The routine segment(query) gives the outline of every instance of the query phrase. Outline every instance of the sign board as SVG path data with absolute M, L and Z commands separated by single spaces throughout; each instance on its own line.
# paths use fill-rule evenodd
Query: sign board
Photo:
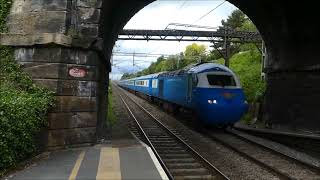
M 73 67 L 69 69 L 69 75 L 73 77 L 81 78 L 86 76 L 87 74 L 87 70 L 85 68 Z

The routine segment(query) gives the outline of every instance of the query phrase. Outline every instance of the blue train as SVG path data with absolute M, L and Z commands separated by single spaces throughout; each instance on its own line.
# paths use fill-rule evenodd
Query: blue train
M 191 65 L 183 69 L 175 71 L 158 73 L 125 80 L 121 80 L 118 84 L 123 87 L 130 90 L 141 93 L 155 99 L 168 103 L 177 107 L 182 107 L 194 111 L 203 124 L 225 127 L 231 125 L 240 120 L 240 119 L 248 109 L 248 107 L 243 90 L 240 85 L 238 77 L 227 67 L 219 64 L 211 63 L 201 63 L 197 64 Z

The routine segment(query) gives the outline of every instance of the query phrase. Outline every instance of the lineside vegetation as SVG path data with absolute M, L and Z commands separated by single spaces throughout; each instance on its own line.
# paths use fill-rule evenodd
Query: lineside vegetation
M 53 93 L 32 83 L 32 79 L 27 74 L 23 72 L 20 66 L 14 60 L 13 49 L 8 47 L 0 46 L 0 178 L 7 168 L 14 167 L 19 162 L 34 155 L 37 151 L 37 144 L 35 140 L 35 137 L 43 127 L 47 126 L 46 115 L 47 111 L 53 104 Z M 0 0 L 0 32 L 2 33 L 7 31 L 6 26 L 6 18 L 10 9 L 12 1 L 10 0 Z

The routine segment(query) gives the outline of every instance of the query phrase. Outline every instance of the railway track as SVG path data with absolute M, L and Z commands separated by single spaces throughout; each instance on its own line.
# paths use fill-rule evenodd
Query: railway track
M 163 124 L 154 116 L 148 111 L 130 97 L 123 92 L 120 95 L 120 97 L 130 114 L 135 121 L 136 125 L 133 131 L 145 141 L 151 148 L 154 152 L 160 163 L 170 179 L 230 179 L 203 157 L 196 151 L 183 139 L 180 136 L 176 131 L 167 127 Z
M 241 155 L 254 162 L 269 170 L 270 172 L 275 174 L 282 179 L 320 179 L 320 168 L 300 161 L 270 148 L 266 148 L 266 147 L 253 141 L 239 135 L 231 130 L 227 130 L 224 132 L 219 133 L 215 132 L 211 132 L 207 130 L 203 130 L 205 134 L 214 140 L 235 151 Z
M 239 126 L 235 126 L 234 129 L 256 136 L 265 138 L 266 139 L 280 143 L 297 150 L 303 152 L 304 152 L 316 158 L 320 159 L 320 136 L 317 134 L 308 134 L 304 133 L 304 134 L 299 133 L 287 132 L 281 132 L 274 130 L 268 130 L 251 128 Z
M 262 145 L 255 144 L 255 142 L 251 142 L 247 139 L 239 136 L 235 133 L 226 131 L 227 132 L 205 132 L 201 130 L 207 137 L 233 151 L 237 153 L 244 158 L 254 163 L 270 172 L 280 179 L 320 179 L 320 172 L 319 168 L 315 166 L 311 166 L 291 157 L 288 157 L 283 154 L 261 146 Z M 144 109 L 146 112 L 145 108 L 135 102 L 140 109 Z M 152 116 L 149 111 L 147 116 Z M 170 125 L 170 127 L 175 127 L 175 125 Z M 194 129 L 188 124 L 189 128 Z M 146 108 L 150 111 L 154 111 L 148 108 Z M 181 157 L 182 160 L 186 157 Z M 137 102 L 137 99 L 133 100 Z M 167 138 L 166 136 L 161 138 Z M 138 130 L 132 130 L 137 131 Z M 166 151 L 163 152 L 166 153 Z

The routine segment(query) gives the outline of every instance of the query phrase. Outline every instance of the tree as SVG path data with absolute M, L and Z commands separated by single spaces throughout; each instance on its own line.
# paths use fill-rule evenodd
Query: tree
M 253 23 L 249 18 L 246 18 L 246 19 L 240 28 L 240 30 L 245 31 L 252 31 L 256 32 L 258 31 L 256 27 Z
M 128 79 L 132 78 L 136 76 L 135 74 L 125 73 L 124 73 L 121 78 L 121 80 Z
M 187 46 L 185 51 L 184 54 L 187 57 L 201 56 L 205 56 L 206 54 L 206 47 L 203 45 L 199 45 L 195 43 L 192 44 Z
M 219 28 L 222 32 L 226 29 L 228 29 L 240 31 L 257 31 L 257 30 L 255 26 L 249 18 L 240 10 L 236 10 L 231 13 L 231 15 L 225 20 L 221 20 L 222 26 Z M 254 49 L 255 47 L 256 49 L 255 44 L 251 43 L 239 44 L 241 43 L 230 43 L 229 48 L 229 57 L 231 57 L 241 51 L 245 51 Z M 224 47 L 225 49 L 224 43 L 216 43 L 215 46 L 217 48 L 210 52 L 210 59 L 211 61 L 213 57 L 217 59 L 222 57 L 220 53 L 219 53 L 217 49 L 223 50 L 225 51 Z M 239 40 L 238 38 L 234 38 L 231 40 Z M 224 40 L 223 38 L 220 40 Z
M 195 43 L 192 44 L 186 47 L 186 49 L 184 53 L 185 57 L 184 57 L 185 59 L 184 66 L 201 61 L 202 61 L 206 59 L 207 52 L 206 54 L 206 47 L 203 45 L 199 45 Z
M 230 16 L 228 16 L 227 20 L 222 20 L 221 22 L 223 27 L 226 28 L 237 29 L 241 28 L 248 18 L 241 10 L 234 10 Z

